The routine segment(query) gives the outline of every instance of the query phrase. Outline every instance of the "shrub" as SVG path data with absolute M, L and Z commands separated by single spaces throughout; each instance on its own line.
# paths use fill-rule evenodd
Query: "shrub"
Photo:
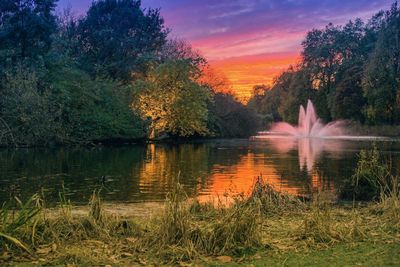
M 340 191 L 340 195 L 342 199 L 367 201 L 372 200 L 379 200 L 382 196 L 390 194 L 393 189 L 399 186 L 394 184 L 394 177 L 391 173 L 391 169 L 389 165 L 383 161 L 381 154 L 375 146 L 372 150 L 362 150 L 359 155 L 357 166 L 353 175 L 350 180 L 346 180 Z

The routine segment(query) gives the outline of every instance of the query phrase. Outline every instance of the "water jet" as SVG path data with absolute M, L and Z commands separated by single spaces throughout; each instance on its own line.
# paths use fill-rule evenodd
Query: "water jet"
M 340 121 L 335 121 L 324 125 L 321 121 L 317 116 L 315 109 L 311 100 L 308 100 L 306 108 L 301 105 L 299 109 L 298 125 L 294 126 L 288 123 L 284 122 L 280 122 L 273 125 L 271 129 L 270 133 L 278 134 L 287 135 L 295 137 L 317 137 L 338 136 L 343 135 L 343 131 L 341 126 L 342 122 Z

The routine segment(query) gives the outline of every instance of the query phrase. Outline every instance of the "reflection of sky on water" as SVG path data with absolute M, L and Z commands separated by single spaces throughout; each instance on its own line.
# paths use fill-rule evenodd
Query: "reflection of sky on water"
M 274 138 L 262 142 L 233 145 L 223 143 L 219 145 L 207 145 L 199 147 L 196 152 L 191 150 L 190 153 L 178 152 L 179 156 L 172 156 L 168 151 L 154 145 L 150 145 L 148 159 L 140 175 L 140 187 L 145 191 L 149 189 L 149 184 L 157 184 L 161 181 L 167 181 L 166 177 L 154 177 L 154 173 L 169 175 L 175 169 L 175 177 L 179 171 L 180 180 L 184 183 L 188 176 L 193 178 L 191 183 L 195 182 L 196 186 L 192 186 L 189 191 L 203 200 L 222 198 L 227 194 L 249 193 L 257 176 L 262 175 L 265 180 L 275 188 L 280 191 L 296 195 L 307 195 L 313 191 L 328 190 L 333 191 L 335 187 L 332 181 L 333 175 L 326 174 L 325 169 L 327 165 L 319 166 L 320 170 L 313 167 L 327 151 L 330 157 L 340 158 L 340 151 L 343 146 L 342 142 L 337 140 Z M 201 166 L 200 162 L 207 162 L 207 167 L 195 170 L 196 165 Z M 182 169 L 186 162 L 190 162 L 191 168 Z M 166 164 L 171 166 L 169 171 L 166 171 Z M 181 164 L 178 172 L 176 164 Z M 171 165 L 171 158 L 175 162 Z
M 57 201 L 62 182 L 73 203 L 86 203 L 94 189 L 100 187 L 100 179 L 103 175 L 107 177 L 106 189 L 102 191 L 105 201 L 127 202 L 164 200 L 166 195 L 178 180 L 184 187 L 189 197 L 199 196 L 201 198 L 222 196 L 226 193 L 248 193 L 258 175 L 262 174 L 265 180 L 279 190 L 298 195 L 307 195 L 316 190 L 334 190 L 339 187 L 342 180 L 351 176 L 357 161 L 357 154 L 361 149 L 372 147 L 372 142 L 364 142 L 333 140 L 290 139 L 272 140 L 257 142 L 242 140 L 217 140 L 200 143 L 175 145 L 155 144 L 113 148 L 104 147 L 92 149 L 36 149 L 0 150 L 0 203 L 9 198 L 10 188 L 15 188 L 19 196 L 29 196 L 43 190 L 46 194 L 48 202 Z M 393 164 L 400 164 L 399 145 L 381 142 L 378 147 L 393 155 Z
M 335 157 L 340 158 L 340 152 L 343 148 L 343 142 L 339 140 L 326 140 L 314 138 L 275 138 L 269 139 L 266 144 L 268 149 L 252 149 L 239 160 L 237 164 L 224 166 L 214 165 L 212 170 L 212 174 L 210 179 L 213 183 L 203 197 L 207 199 L 216 195 L 220 196 L 223 192 L 244 193 L 248 193 L 251 189 L 257 176 L 262 175 L 266 181 L 279 191 L 285 192 L 296 195 L 304 195 L 316 191 L 326 190 L 333 191 L 335 188 L 332 182 L 324 180 L 322 173 L 314 168 L 316 162 L 320 160 L 324 153 L 329 153 L 329 157 Z M 292 152 L 296 153 L 299 157 L 293 156 Z

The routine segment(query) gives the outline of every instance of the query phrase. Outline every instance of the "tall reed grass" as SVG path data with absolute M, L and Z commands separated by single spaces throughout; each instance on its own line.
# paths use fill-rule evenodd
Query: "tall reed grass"
M 302 211 L 305 207 L 304 203 L 300 197 L 287 194 L 288 193 L 279 192 L 276 190 L 260 175 L 256 179 L 249 198 L 247 201 L 251 203 L 257 203 L 264 215 L 272 215 L 281 214 L 285 212 L 294 211 Z
M 159 218 L 154 219 L 155 230 L 148 233 L 145 237 L 147 247 L 152 247 L 151 252 L 156 253 L 169 263 L 192 259 L 200 255 L 243 255 L 253 250 L 261 244 L 260 210 L 258 205 L 246 203 L 245 201 L 236 199 L 232 205 L 228 206 L 215 206 L 208 203 L 204 204 L 195 201 L 190 203 L 180 184 L 177 184 L 176 188 L 167 196 L 165 209 Z

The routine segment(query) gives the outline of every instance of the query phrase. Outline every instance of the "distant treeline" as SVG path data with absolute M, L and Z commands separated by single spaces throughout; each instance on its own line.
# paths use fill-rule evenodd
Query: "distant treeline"
M 229 85 L 224 78 L 213 72 L 203 57 L 182 40 L 171 40 L 158 9 L 143 9 L 139 0 L 102 0 L 94 1 L 84 16 L 76 18 L 67 10 L 58 15 L 54 14 L 57 0 L 0 0 L 0 145 L 36 145 L 89 143 L 109 140 L 125 140 L 168 137 L 234 137 L 247 136 L 255 131 L 256 120 L 252 113 L 229 92 Z
M 349 22 L 343 26 L 336 26 L 330 23 L 323 29 L 314 29 L 309 32 L 303 42 L 302 60 L 299 64 L 290 68 L 277 77 L 272 87 L 262 85 L 254 87 L 254 95 L 247 106 L 257 112 L 265 124 L 269 122 L 283 120 L 293 123 L 297 122 L 299 105 L 307 103 L 307 99 L 312 99 L 321 118 L 326 122 L 339 119 L 351 120 L 370 125 L 388 124 L 393 125 L 400 123 L 400 9 L 397 2 L 392 5 L 391 10 L 378 12 L 366 23 L 359 19 Z

